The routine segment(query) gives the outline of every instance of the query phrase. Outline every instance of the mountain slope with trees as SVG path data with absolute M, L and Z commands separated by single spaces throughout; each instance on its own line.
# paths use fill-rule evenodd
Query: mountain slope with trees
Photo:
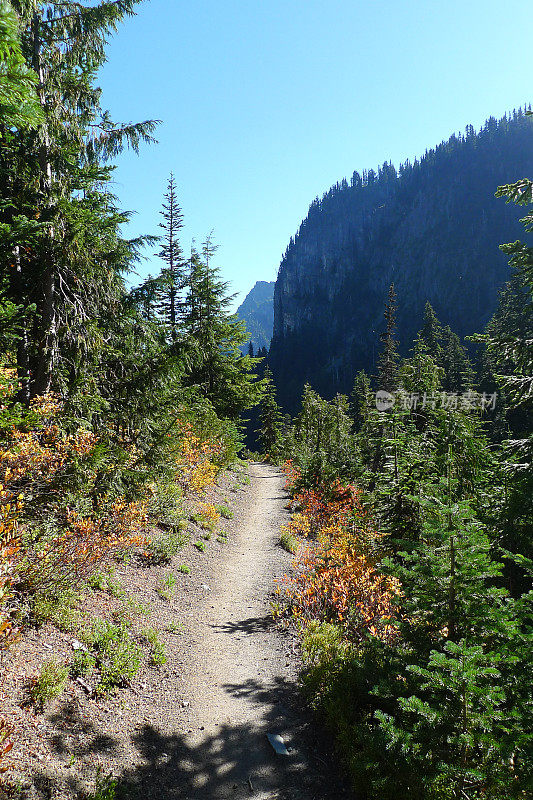
M 354 376 L 361 368 L 374 373 L 377 367 L 377 337 L 383 329 L 382 310 L 390 283 L 394 283 L 398 298 L 397 333 L 402 354 L 421 326 L 425 303 L 429 300 L 440 320 L 461 337 L 483 329 L 495 310 L 498 291 L 510 275 L 508 266 L 498 244 L 518 239 L 522 231 L 512 208 L 494 197 L 497 186 L 531 173 L 533 166 L 532 120 L 520 110 L 500 120 L 490 118 L 478 133 L 470 125 L 463 136 L 453 136 L 415 162 L 402 164 L 398 170 L 390 163 L 338 183 L 320 199 L 316 199 L 283 256 L 274 293 L 274 330 L 269 359 L 282 405 L 293 411 L 306 381 L 326 397 L 350 390 Z

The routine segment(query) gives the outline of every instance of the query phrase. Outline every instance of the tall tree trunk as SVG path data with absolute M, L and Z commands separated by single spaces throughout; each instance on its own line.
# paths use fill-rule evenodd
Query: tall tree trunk
M 42 395 L 50 390 L 57 343 L 57 318 L 55 300 L 55 266 L 52 250 L 52 244 L 54 236 L 54 226 L 50 220 L 49 241 L 45 242 L 42 257 L 42 273 L 37 304 L 37 351 L 30 389 L 30 396 Z M 50 140 L 46 120 L 41 131 L 42 138 L 39 148 L 39 159 L 43 192 L 50 208 L 53 181 L 50 157 Z M 38 96 L 42 107 L 46 110 L 45 77 L 41 59 L 40 15 L 35 12 L 32 22 L 33 46 L 33 67 L 39 78 Z

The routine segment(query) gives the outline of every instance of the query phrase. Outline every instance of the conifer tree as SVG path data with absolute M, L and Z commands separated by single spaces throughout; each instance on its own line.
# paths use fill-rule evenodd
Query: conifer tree
M 397 383 L 397 374 L 398 362 L 397 343 L 395 339 L 396 315 L 396 294 L 394 288 L 394 284 L 391 284 L 385 309 L 384 315 L 386 323 L 386 330 L 379 336 L 382 343 L 382 351 L 378 360 L 378 388 L 390 393 L 396 389 Z
M 419 336 L 426 346 L 428 353 L 438 365 L 442 359 L 442 344 L 443 334 L 442 327 L 430 303 L 426 301 L 423 320 L 423 325 L 421 330 Z
M 463 393 L 472 387 L 474 378 L 474 371 L 466 351 L 457 335 L 447 325 L 443 330 L 443 339 L 441 363 L 444 371 L 442 382 L 442 386 L 444 390 L 450 392 Z
M 371 395 L 370 379 L 364 371 L 359 371 L 356 376 L 351 398 L 351 411 L 354 421 L 354 425 L 356 432 L 360 429 L 368 417 L 368 413 Z
M 183 226 L 183 215 L 177 199 L 177 190 L 173 173 L 171 172 L 161 214 L 164 221 L 159 225 L 163 230 L 163 244 L 158 256 L 168 265 L 162 274 L 163 282 L 163 296 L 160 306 L 160 312 L 169 326 L 172 336 L 176 339 L 180 308 L 179 294 L 184 284 L 184 278 L 183 271 L 184 263 L 182 251 L 179 239 L 179 233 Z
M 261 400 L 259 414 L 259 427 L 257 431 L 259 442 L 264 453 L 268 455 L 275 463 L 281 455 L 283 415 L 276 401 L 276 391 L 272 378 L 272 374 L 267 365 L 264 373 L 263 386 L 263 396 Z
M 7 131 L 12 128 L 25 129 L 36 126 L 43 118 L 42 110 L 36 92 L 37 76 L 24 61 L 18 29 L 18 18 L 8 0 L 0 0 L 0 123 L 1 129 L 0 136 L 5 137 Z
M 63 344 L 82 353 L 89 345 L 88 332 L 94 330 L 94 311 L 104 296 L 112 303 L 121 283 L 119 275 L 134 255 L 132 249 L 118 238 L 118 224 L 126 217 L 119 215 L 105 186 L 111 171 L 103 163 L 128 145 L 137 150 L 141 141 L 152 141 L 154 121 L 133 125 L 115 125 L 100 104 L 100 92 L 95 83 L 96 72 L 105 59 L 105 43 L 124 18 L 133 13 L 138 0 L 93 3 L 68 0 L 29 3 L 18 0 L 13 4 L 20 17 L 22 50 L 27 65 L 38 75 L 38 97 L 43 119 L 36 134 L 17 133 L 0 143 L 0 196 L 11 200 L 1 222 L 40 220 L 39 234 L 27 247 L 22 240 L 8 292 L 11 298 L 34 310 L 20 325 L 18 371 L 31 396 L 47 392 L 57 372 L 68 373 L 69 365 L 62 363 Z M 110 237 L 116 242 L 109 252 Z
M 209 236 L 202 248 L 201 254 L 193 247 L 191 253 L 185 289 L 183 325 L 185 357 L 187 364 L 185 381 L 187 385 L 196 387 L 203 397 L 209 400 L 218 414 L 223 417 L 236 417 L 244 410 L 257 404 L 261 396 L 261 385 L 252 373 L 257 360 L 242 354 L 241 348 L 248 337 L 244 323 L 231 314 L 228 308 L 233 298 L 227 294 L 228 283 L 220 279 L 220 270 L 211 262 L 216 249 Z

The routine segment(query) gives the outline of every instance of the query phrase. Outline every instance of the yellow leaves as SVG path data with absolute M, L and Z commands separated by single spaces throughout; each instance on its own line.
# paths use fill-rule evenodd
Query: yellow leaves
M 213 484 L 219 471 L 215 461 L 220 454 L 220 446 L 218 442 L 210 440 L 202 440 L 194 432 L 190 423 L 180 422 L 175 453 L 175 471 L 176 479 L 185 492 L 189 491 L 195 494 L 201 494 L 206 487 Z
M 220 518 L 220 514 L 212 504 L 200 503 L 199 506 L 199 516 L 204 523 L 209 527 L 214 527 Z

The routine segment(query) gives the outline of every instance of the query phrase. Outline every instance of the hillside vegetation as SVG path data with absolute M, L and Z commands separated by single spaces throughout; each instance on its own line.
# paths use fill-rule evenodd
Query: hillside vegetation
M 185 260 L 178 240 L 182 217 L 171 175 L 161 211 L 161 237 L 126 239 L 120 231 L 129 214 L 119 208 L 110 190 L 114 159 L 123 149 L 152 143 L 157 121 L 116 124 L 102 105 L 95 74 L 104 61 L 106 41 L 137 5 L 136 0 L 96 3 L 65 0 L 50 3 L 0 2 L 0 257 L 2 264 L 0 293 L 0 646 L 4 650 L 30 626 L 52 621 L 68 627 L 69 604 L 114 559 L 137 553 L 137 559 L 156 560 L 178 549 L 182 499 L 212 483 L 220 470 L 235 460 L 241 447 L 239 421 L 242 411 L 256 403 L 262 389 L 251 372 L 255 361 L 239 351 L 246 338 L 245 326 L 229 314 L 226 287 L 213 263 L 216 249 L 209 238 Z M 145 245 L 156 249 L 163 265 L 160 274 L 129 290 L 129 276 Z M 34 693 L 44 705 L 50 698 L 48 689 L 65 685 L 69 667 L 52 664 Z M 9 721 L 0 718 L 0 763 L 11 748 Z M 130 677 L 126 661 L 106 683 L 101 655 L 102 680 L 107 690 Z M 111 626 L 110 654 L 125 646 L 125 629 Z M 146 530 L 159 523 L 168 533 L 153 542 Z

